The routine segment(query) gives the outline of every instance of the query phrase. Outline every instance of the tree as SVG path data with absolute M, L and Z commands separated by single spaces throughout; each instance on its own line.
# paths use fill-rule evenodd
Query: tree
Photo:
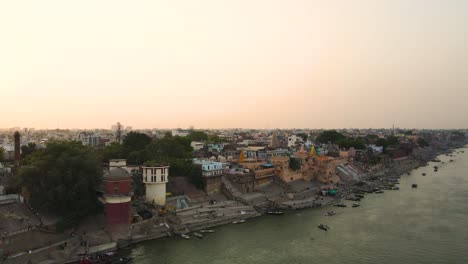
M 100 186 L 102 179 L 102 171 L 92 149 L 76 141 L 52 141 L 47 144 L 46 148 L 35 152 L 31 156 L 27 165 L 21 168 L 17 176 L 21 185 L 27 189 L 31 196 L 31 203 L 33 207 L 57 214 L 70 223 L 76 224 L 76 221 L 98 210 L 99 206 L 97 198 L 96 189 Z
M 145 195 L 145 187 L 143 182 L 143 178 L 142 174 L 136 171 L 132 173 L 132 188 L 134 195 L 138 196 L 142 196 Z
M 375 144 L 376 142 L 379 138 L 377 135 L 373 134 L 368 134 L 370 135 L 366 135 L 365 139 L 368 144 Z
M 420 147 L 428 147 L 429 145 L 429 144 L 426 140 L 422 138 L 418 138 L 417 143 Z
M 376 140 L 375 144 L 378 146 L 382 146 L 384 149 L 388 147 L 389 145 L 388 141 L 384 138 L 378 138 L 380 139 Z
M 400 145 L 399 144 L 399 140 L 398 138 L 394 136 L 389 136 L 387 140 L 388 140 L 388 144 L 394 146 Z
M 213 143 L 220 143 L 222 141 L 220 137 L 217 135 L 209 135 L 208 138 L 208 142 Z
M 340 147 L 341 148 L 350 149 L 348 148 L 352 147 L 356 149 L 364 149 L 366 148 L 364 142 L 365 141 L 361 138 L 344 138 L 346 139 L 341 139 L 337 141 L 337 143 Z
M 126 150 L 125 149 L 122 144 L 119 144 L 118 142 L 114 142 L 104 148 L 103 158 L 107 161 L 110 159 L 116 159 L 127 158 Z
M 21 156 L 23 160 L 29 155 L 36 151 L 37 149 L 37 147 L 35 143 L 28 143 L 28 145 L 21 146 Z
M 335 143 L 340 140 L 342 140 L 346 138 L 343 134 L 340 133 L 335 130 L 328 130 L 323 132 L 317 137 L 316 141 L 320 143 L 329 143 L 327 142 Z
M 143 150 L 151 141 L 151 137 L 143 133 L 135 132 L 131 131 L 133 132 L 128 133 L 123 140 L 122 146 L 126 149 L 127 153 L 129 153 L 133 151 Z
M 294 171 L 296 171 L 300 169 L 301 168 L 301 164 L 299 160 L 298 159 L 294 157 L 290 157 L 289 164 L 289 168 Z
M 298 133 L 297 136 L 303 139 L 301 140 L 304 142 L 306 142 L 308 138 L 308 134 L 304 133 Z
M 191 141 L 206 141 L 208 140 L 208 136 L 205 132 L 201 131 L 198 131 L 194 130 L 190 132 L 188 136 L 189 137 Z
M 5 156 L 4 152 L 5 152 L 3 147 L 0 147 L 0 162 L 4 161 L 5 160 Z

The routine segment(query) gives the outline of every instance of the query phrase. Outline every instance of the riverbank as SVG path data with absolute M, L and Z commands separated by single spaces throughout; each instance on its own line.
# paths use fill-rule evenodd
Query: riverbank
M 350 208 L 351 201 L 344 201 L 349 206 L 345 208 L 327 206 L 310 210 L 290 211 L 281 216 L 266 216 L 248 221 L 242 225 L 232 225 L 216 228 L 216 232 L 208 235 L 203 240 L 161 239 L 142 243 L 123 253 L 135 258 L 133 264 L 165 263 L 170 264 L 186 263 L 201 264 L 217 264 L 221 262 L 228 264 L 249 263 L 263 264 L 278 263 L 328 263 L 332 264 L 347 263 L 351 264 L 370 263 L 392 264 L 397 263 L 468 263 L 468 254 L 464 248 L 468 231 L 468 197 L 465 192 L 468 187 L 468 149 L 464 149 L 464 153 L 453 153 L 453 157 L 443 155 L 438 158 L 445 163 L 429 162 L 429 166 L 422 167 L 403 175 L 400 180 L 400 190 L 369 194 L 360 202 L 361 206 L 357 208 Z M 330 230 L 326 232 L 316 227 L 321 223 L 329 226 Z M 336 216 L 325 216 L 329 210 L 335 210 Z M 433 171 L 434 165 L 439 167 L 438 173 Z M 419 184 L 417 189 L 412 188 L 411 184 Z
M 263 215 L 252 206 L 248 206 L 240 205 L 233 201 L 223 201 L 216 205 L 206 206 L 179 211 L 176 216 L 178 222 L 167 227 L 164 223 L 146 222 L 133 228 L 138 230 L 137 234 L 133 235 L 127 244 L 134 245 L 146 241 L 169 236 L 175 236 L 189 233 L 203 229 L 209 229 L 217 226 L 230 224 L 233 222 Z M 430 150 L 422 159 L 411 158 L 404 160 L 400 160 L 390 166 L 381 170 L 366 174 L 357 181 L 352 181 L 340 186 L 338 196 L 334 197 L 319 197 L 319 201 L 315 195 L 302 200 L 297 200 L 289 201 L 295 206 L 280 208 L 283 210 L 297 210 L 328 205 L 343 199 L 350 197 L 355 197 L 355 193 L 363 193 L 373 192 L 376 190 L 386 190 L 396 185 L 395 180 L 398 180 L 401 176 L 417 167 L 422 166 L 439 155 L 452 152 L 454 150 Z M 100 245 L 96 245 L 87 253 L 97 253 L 117 249 L 117 244 L 104 243 Z M 78 261 L 77 253 L 74 258 L 67 258 L 71 261 Z M 24 263 L 22 262 L 3 262 L 6 263 Z M 28 257 L 32 259 L 35 252 Z M 60 260 L 55 263 L 65 263 Z

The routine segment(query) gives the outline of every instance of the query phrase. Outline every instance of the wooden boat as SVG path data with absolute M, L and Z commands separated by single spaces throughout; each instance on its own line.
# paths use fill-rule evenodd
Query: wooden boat
M 193 235 L 198 238 L 201 239 L 203 238 L 203 235 L 199 233 L 195 232 L 194 231 Z
M 328 231 L 330 228 L 326 225 L 322 224 L 318 224 L 317 228 L 318 227 L 320 229 L 325 230 L 323 231 Z
M 268 211 L 267 214 L 272 215 L 282 215 L 285 213 L 281 211 Z

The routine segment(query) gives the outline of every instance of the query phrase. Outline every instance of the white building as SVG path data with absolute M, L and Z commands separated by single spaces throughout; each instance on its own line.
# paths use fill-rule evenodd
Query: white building
M 177 136 L 184 137 L 189 135 L 190 131 L 186 130 L 178 129 L 173 130 L 171 132 L 172 136 Z
M 164 206 L 166 202 L 166 185 L 168 181 L 169 171 L 169 166 L 165 165 L 155 164 L 148 165 L 142 166 L 143 182 L 146 187 L 146 201 L 150 203 L 158 204 L 159 205 Z
M 295 135 L 292 135 L 288 136 L 288 145 L 289 149 L 290 147 L 294 147 L 296 144 L 298 140 L 298 137 Z
M 192 147 L 194 151 L 198 151 L 202 149 L 204 149 L 202 148 L 206 145 L 205 144 L 204 142 L 192 141 L 191 143 L 191 147 Z
M 219 176 L 223 174 L 223 164 L 220 162 L 204 160 L 194 160 L 194 164 L 196 164 L 201 165 L 202 169 L 202 176 L 206 177 Z

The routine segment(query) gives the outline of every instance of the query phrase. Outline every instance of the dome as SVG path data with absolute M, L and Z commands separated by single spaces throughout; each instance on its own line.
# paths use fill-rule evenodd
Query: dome
M 110 171 L 106 176 L 107 177 L 125 177 L 130 177 L 130 175 L 125 169 L 119 168 L 115 168 L 111 170 Z
M 215 158 L 217 157 L 214 156 L 210 157 L 211 162 L 212 161 L 215 161 L 217 159 Z

